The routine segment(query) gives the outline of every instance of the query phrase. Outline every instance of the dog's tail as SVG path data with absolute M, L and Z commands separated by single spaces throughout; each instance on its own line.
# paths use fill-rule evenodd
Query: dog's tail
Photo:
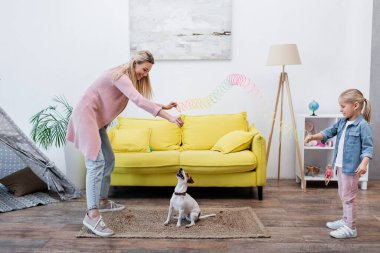
M 202 219 L 210 217 L 214 217 L 217 215 L 215 214 L 209 214 L 205 215 L 201 215 L 198 219 Z

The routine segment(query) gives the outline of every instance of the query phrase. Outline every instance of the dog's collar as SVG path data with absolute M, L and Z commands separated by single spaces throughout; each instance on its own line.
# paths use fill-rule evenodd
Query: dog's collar
M 185 196 L 186 194 L 186 192 L 180 192 L 182 193 L 174 192 L 175 195 L 180 195 Z

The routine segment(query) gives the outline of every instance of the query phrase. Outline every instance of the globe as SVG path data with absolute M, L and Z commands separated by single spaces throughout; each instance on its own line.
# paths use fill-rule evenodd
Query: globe
M 313 112 L 311 116 L 317 116 L 315 113 L 315 112 L 319 107 L 318 101 L 317 103 L 314 99 L 313 101 L 310 102 L 308 106 L 311 111 Z

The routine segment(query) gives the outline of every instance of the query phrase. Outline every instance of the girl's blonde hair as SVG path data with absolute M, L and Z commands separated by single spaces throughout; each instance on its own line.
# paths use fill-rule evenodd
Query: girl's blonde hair
M 136 64 L 141 64 L 145 62 L 150 62 L 148 63 L 154 64 L 154 59 L 152 53 L 146 50 L 142 51 L 138 51 L 127 64 L 123 64 L 115 68 L 115 75 L 114 80 L 120 79 L 123 75 L 127 75 L 130 79 L 137 90 L 142 95 L 146 98 L 151 99 L 153 95 L 153 91 L 151 85 L 149 75 L 138 80 L 135 72 L 135 68 Z
M 363 96 L 362 92 L 357 89 L 349 89 L 344 91 L 343 91 L 339 97 L 340 98 L 349 103 L 355 103 L 357 102 L 365 120 L 370 123 L 371 115 L 371 106 L 370 101 Z

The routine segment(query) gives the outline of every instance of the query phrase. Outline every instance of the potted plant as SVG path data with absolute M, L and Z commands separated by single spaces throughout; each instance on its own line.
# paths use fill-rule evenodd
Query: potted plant
M 70 142 L 66 142 L 66 133 L 70 117 L 74 108 L 69 104 L 64 96 L 60 96 L 53 99 L 54 103 L 41 110 L 31 117 L 30 122 L 32 124 L 31 137 L 34 142 L 46 150 L 51 147 L 64 148 L 66 170 L 66 174 L 71 181 L 78 187 L 81 189 L 85 188 L 85 170 L 83 156 Z
M 30 122 L 32 126 L 31 136 L 32 140 L 41 146 L 46 150 L 52 146 L 59 148 L 66 143 L 66 132 L 68 124 L 73 108 L 67 101 L 64 96 L 59 96 L 61 97 L 56 97 L 52 100 L 57 104 L 51 105 L 32 116 Z

